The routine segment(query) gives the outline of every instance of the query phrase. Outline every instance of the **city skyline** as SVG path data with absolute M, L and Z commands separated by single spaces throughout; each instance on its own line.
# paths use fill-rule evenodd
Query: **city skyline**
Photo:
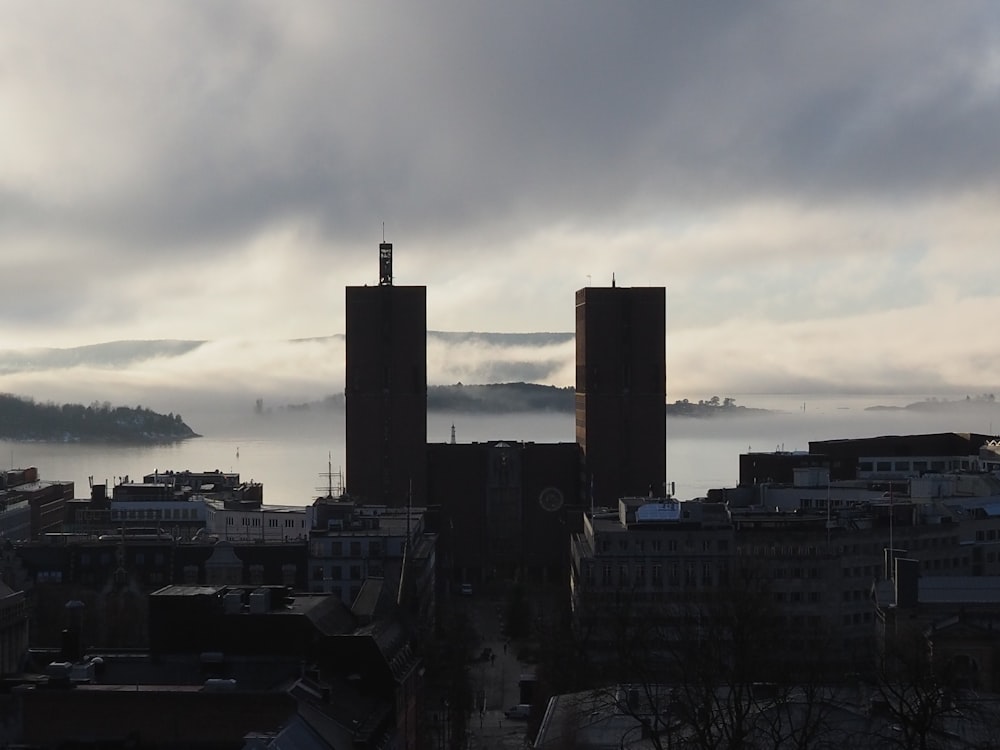
M 0 89 L 7 104 L 0 142 L 0 239 L 6 292 L 0 304 L 0 345 L 5 349 L 78 346 L 116 340 L 195 339 L 214 342 L 158 372 L 152 364 L 134 376 L 140 385 L 232 376 L 220 362 L 278 381 L 287 394 L 313 395 L 296 377 L 332 381 L 328 349 L 289 348 L 284 342 L 345 332 L 343 288 L 378 283 L 377 246 L 383 237 L 395 245 L 395 283 L 427 286 L 427 327 L 444 331 L 573 331 L 573 292 L 586 286 L 667 287 L 667 392 L 678 397 L 851 388 L 860 392 L 976 393 L 991 389 L 1000 356 L 984 329 L 998 308 L 996 253 L 1000 94 L 1000 12 L 989 2 L 807 5 L 713 3 L 582 7 L 561 3 L 473 8 L 438 1 L 417 9 L 315 3 L 198 5 L 110 3 L 98 14 L 68 3 L 16 8 L 0 33 Z M 2 389 L 23 392 L 23 379 L 0 381 Z

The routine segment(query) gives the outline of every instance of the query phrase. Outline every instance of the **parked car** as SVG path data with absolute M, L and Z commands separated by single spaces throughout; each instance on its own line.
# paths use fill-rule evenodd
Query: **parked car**
M 505 716 L 510 719 L 516 719 L 527 720 L 529 717 L 531 708 L 530 704 L 518 704 L 513 706 L 505 711 Z

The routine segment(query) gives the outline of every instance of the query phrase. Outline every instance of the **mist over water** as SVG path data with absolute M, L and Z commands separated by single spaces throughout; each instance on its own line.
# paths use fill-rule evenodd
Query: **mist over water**
M 241 478 L 263 483 L 266 504 L 306 505 L 340 483 L 340 477 L 326 475 L 342 473 L 345 464 L 343 411 L 315 406 L 308 410 L 274 409 L 255 414 L 252 401 L 239 399 L 239 406 L 223 399 L 183 414 L 185 421 L 204 437 L 168 445 L 128 446 L 96 444 L 0 442 L 0 462 L 12 468 L 37 466 L 43 479 L 74 481 L 77 497 L 87 497 L 89 481 L 112 484 L 127 476 L 134 480 L 154 471 L 215 470 L 240 472 Z M 739 454 L 749 451 L 806 451 L 811 440 L 932 432 L 963 432 L 994 433 L 994 419 L 1000 427 L 1000 410 L 987 406 L 942 412 L 865 411 L 873 405 L 900 406 L 923 400 L 923 396 L 903 395 L 806 396 L 796 395 L 736 395 L 737 404 L 774 410 L 767 414 L 706 418 L 667 418 L 667 481 L 674 483 L 675 495 L 682 500 L 703 496 L 711 488 L 736 485 Z M 428 416 L 428 442 L 449 442 L 454 424 L 457 443 L 497 440 L 547 442 L 573 442 L 575 417 L 570 413 L 527 413 L 492 415 L 432 412 Z

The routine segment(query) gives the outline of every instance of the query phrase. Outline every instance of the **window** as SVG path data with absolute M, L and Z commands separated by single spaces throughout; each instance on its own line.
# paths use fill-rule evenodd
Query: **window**
M 331 544 L 331 556 L 335 557 L 339 557 L 343 555 L 342 546 L 342 541 L 333 541 Z
M 628 576 L 628 565 L 621 565 L 619 571 L 619 585 L 625 586 L 629 583 Z
M 655 586 L 662 586 L 662 565 L 652 565 L 652 581 Z
M 361 545 L 360 541 L 352 541 L 350 544 L 350 557 L 361 557 Z
M 703 563 L 702 576 L 702 586 L 711 586 L 713 579 L 712 571 L 712 567 L 711 563 Z
M 606 586 L 611 584 L 612 580 L 612 567 L 609 565 L 604 565 L 602 571 L 602 584 Z
M 361 566 L 357 565 L 352 565 L 349 570 L 350 580 L 355 580 L 353 581 L 361 580 Z

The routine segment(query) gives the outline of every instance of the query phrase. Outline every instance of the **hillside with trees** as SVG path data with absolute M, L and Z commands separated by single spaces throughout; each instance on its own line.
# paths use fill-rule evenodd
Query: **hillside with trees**
M 160 414 L 140 406 L 133 408 L 95 402 L 90 405 L 41 403 L 8 394 L 0 394 L 0 438 L 31 441 L 145 443 L 173 442 L 199 436 L 183 420 L 180 414 Z

